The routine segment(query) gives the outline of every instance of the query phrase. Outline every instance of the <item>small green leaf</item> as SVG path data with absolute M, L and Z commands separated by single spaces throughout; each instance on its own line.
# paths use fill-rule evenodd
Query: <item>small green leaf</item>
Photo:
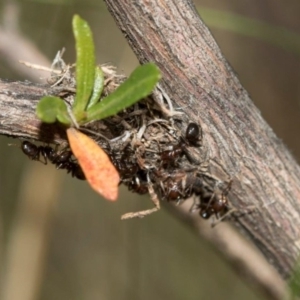
M 39 102 L 36 109 L 36 113 L 37 115 L 43 122 L 48 123 L 53 123 L 57 120 L 62 123 L 65 124 L 71 124 L 70 120 L 65 102 L 60 98 L 51 96 L 44 96 Z
M 105 118 L 114 115 L 124 109 L 132 105 L 143 98 L 150 94 L 161 77 L 160 72 L 157 66 L 153 63 L 149 63 L 136 68 L 127 80 L 123 83 L 112 93 L 105 98 L 100 102 L 96 104 L 87 111 L 87 121 L 97 120 Z
M 91 97 L 89 101 L 88 108 L 92 107 L 92 106 L 98 102 L 102 93 L 104 86 L 104 75 L 102 70 L 101 67 L 97 66 L 96 66 L 95 70 L 95 74 L 94 87 Z
M 73 106 L 73 112 L 78 122 L 85 116 L 84 112 L 86 108 L 91 94 L 93 89 L 95 72 L 95 62 L 94 45 L 93 40 L 92 33 L 87 22 L 82 19 L 76 14 L 73 18 L 73 30 L 76 42 L 76 53 L 77 57 L 76 64 L 76 95 L 75 100 Z

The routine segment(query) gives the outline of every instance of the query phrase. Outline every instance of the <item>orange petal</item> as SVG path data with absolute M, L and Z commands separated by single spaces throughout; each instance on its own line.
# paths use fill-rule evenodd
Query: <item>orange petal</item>
M 93 189 L 107 199 L 107 200 L 114 201 L 118 198 L 118 186 L 120 179 L 119 174 L 107 155 L 100 147 L 96 142 L 86 135 L 73 128 L 67 128 L 67 134 L 70 145 L 72 151 L 83 171 L 85 175 L 87 180 Z

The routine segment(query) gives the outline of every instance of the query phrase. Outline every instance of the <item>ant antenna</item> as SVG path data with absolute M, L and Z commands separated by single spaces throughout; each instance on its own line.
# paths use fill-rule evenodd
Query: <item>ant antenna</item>
M 232 208 L 229 210 L 223 215 L 219 218 L 215 218 L 217 217 L 215 216 L 214 215 L 215 219 L 211 224 L 211 227 L 214 227 L 220 223 L 226 218 L 233 213 L 239 211 L 235 208 Z

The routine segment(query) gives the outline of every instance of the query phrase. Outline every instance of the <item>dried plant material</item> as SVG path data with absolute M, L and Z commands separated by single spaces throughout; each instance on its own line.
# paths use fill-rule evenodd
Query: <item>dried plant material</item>
M 118 194 L 118 187 L 120 179 L 119 175 L 116 169 L 105 152 L 99 146 L 96 142 L 86 135 L 73 128 L 67 129 L 67 134 L 70 145 L 72 151 L 83 171 L 87 180 L 92 188 L 98 193 L 108 200 L 113 201 L 117 200 Z

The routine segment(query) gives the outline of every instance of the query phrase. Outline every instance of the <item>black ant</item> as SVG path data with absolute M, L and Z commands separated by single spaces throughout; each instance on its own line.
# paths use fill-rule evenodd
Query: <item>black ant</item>
M 199 125 L 195 123 L 189 123 L 188 128 L 187 126 L 185 137 L 187 141 L 191 144 L 197 145 L 197 143 L 202 137 L 202 133 L 201 129 Z
M 147 180 L 147 175 L 145 171 L 139 167 L 138 163 L 134 157 L 134 152 L 128 145 L 123 151 L 123 153 L 119 159 L 114 152 L 115 151 L 111 151 L 110 156 L 112 162 L 118 171 L 120 175 L 121 179 L 120 184 L 123 183 L 127 186 L 130 191 L 140 194 L 145 194 L 149 192 Z
M 135 175 L 127 185 L 129 190 L 135 192 L 139 194 L 144 194 L 148 193 L 149 189 L 148 191 L 147 175 L 145 171 L 141 169 L 135 173 Z
M 28 141 L 23 141 L 21 147 L 23 153 L 33 160 L 40 161 L 47 165 L 48 159 L 52 163 L 59 169 L 66 169 L 67 173 L 71 173 L 72 177 L 75 177 L 81 180 L 85 180 L 84 174 L 80 166 L 75 162 L 71 159 L 72 155 L 72 152 L 68 150 L 63 151 L 59 153 L 49 146 L 38 146 Z M 42 154 L 44 162 L 39 159 Z
M 191 189 L 187 188 L 186 182 L 186 178 L 187 178 L 186 174 L 181 172 L 180 173 L 164 174 L 160 174 L 159 171 L 155 174 L 160 177 L 165 177 L 164 179 L 160 180 L 160 185 L 162 197 L 163 200 L 180 202 L 180 200 L 189 198 L 191 195 Z
M 160 157 L 163 165 L 165 165 L 174 164 L 175 160 L 184 154 L 187 154 L 186 146 L 190 144 L 190 145 L 197 146 L 197 142 L 202 139 L 202 133 L 201 129 L 199 125 L 195 123 L 189 123 L 186 130 L 185 137 L 186 138 L 181 137 L 179 143 L 175 145 L 173 145 L 171 150 L 167 150 L 160 152 Z M 187 156 L 189 160 L 189 156 L 187 155 Z
M 165 191 L 164 194 L 163 199 L 165 199 L 168 201 L 174 201 L 179 202 L 185 195 L 183 194 L 181 181 L 175 181 L 170 178 L 164 183 L 164 187 L 163 185 Z
M 30 158 L 30 159 L 40 161 L 40 156 L 41 154 L 44 158 L 44 164 L 47 164 L 48 148 L 49 148 L 52 149 L 51 147 L 47 147 L 47 148 L 42 146 L 37 146 L 34 144 L 28 141 L 23 141 L 21 147 L 22 150 L 24 154 Z
M 111 160 L 114 165 L 117 169 L 120 174 L 121 178 L 121 182 L 128 181 L 126 180 L 130 179 L 139 172 L 139 167 L 136 161 L 131 161 L 130 159 L 132 155 L 133 157 L 133 152 L 131 151 L 130 153 L 130 148 L 128 145 L 124 150 L 122 156 L 118 159 L 114 153 L 113 151 L 111 155 L 110 156 Z
M 85 180 L 86 178 L 79 164 L 70 160 L 71 161 L 60 162 L 60 165 L 56 167 L 59 169 L 66 169 L 67 171 L 67 173 L 71 173 L 72 177 L 76 177 L 76 178 L 81 180 Z
M 148 193 L 148 187 L 147 183 L 143 182 L 140 182 L 138 178 L 133 178 L 128 184 L 128 189 L 133 192 L 137 193 L 141 195 Z

